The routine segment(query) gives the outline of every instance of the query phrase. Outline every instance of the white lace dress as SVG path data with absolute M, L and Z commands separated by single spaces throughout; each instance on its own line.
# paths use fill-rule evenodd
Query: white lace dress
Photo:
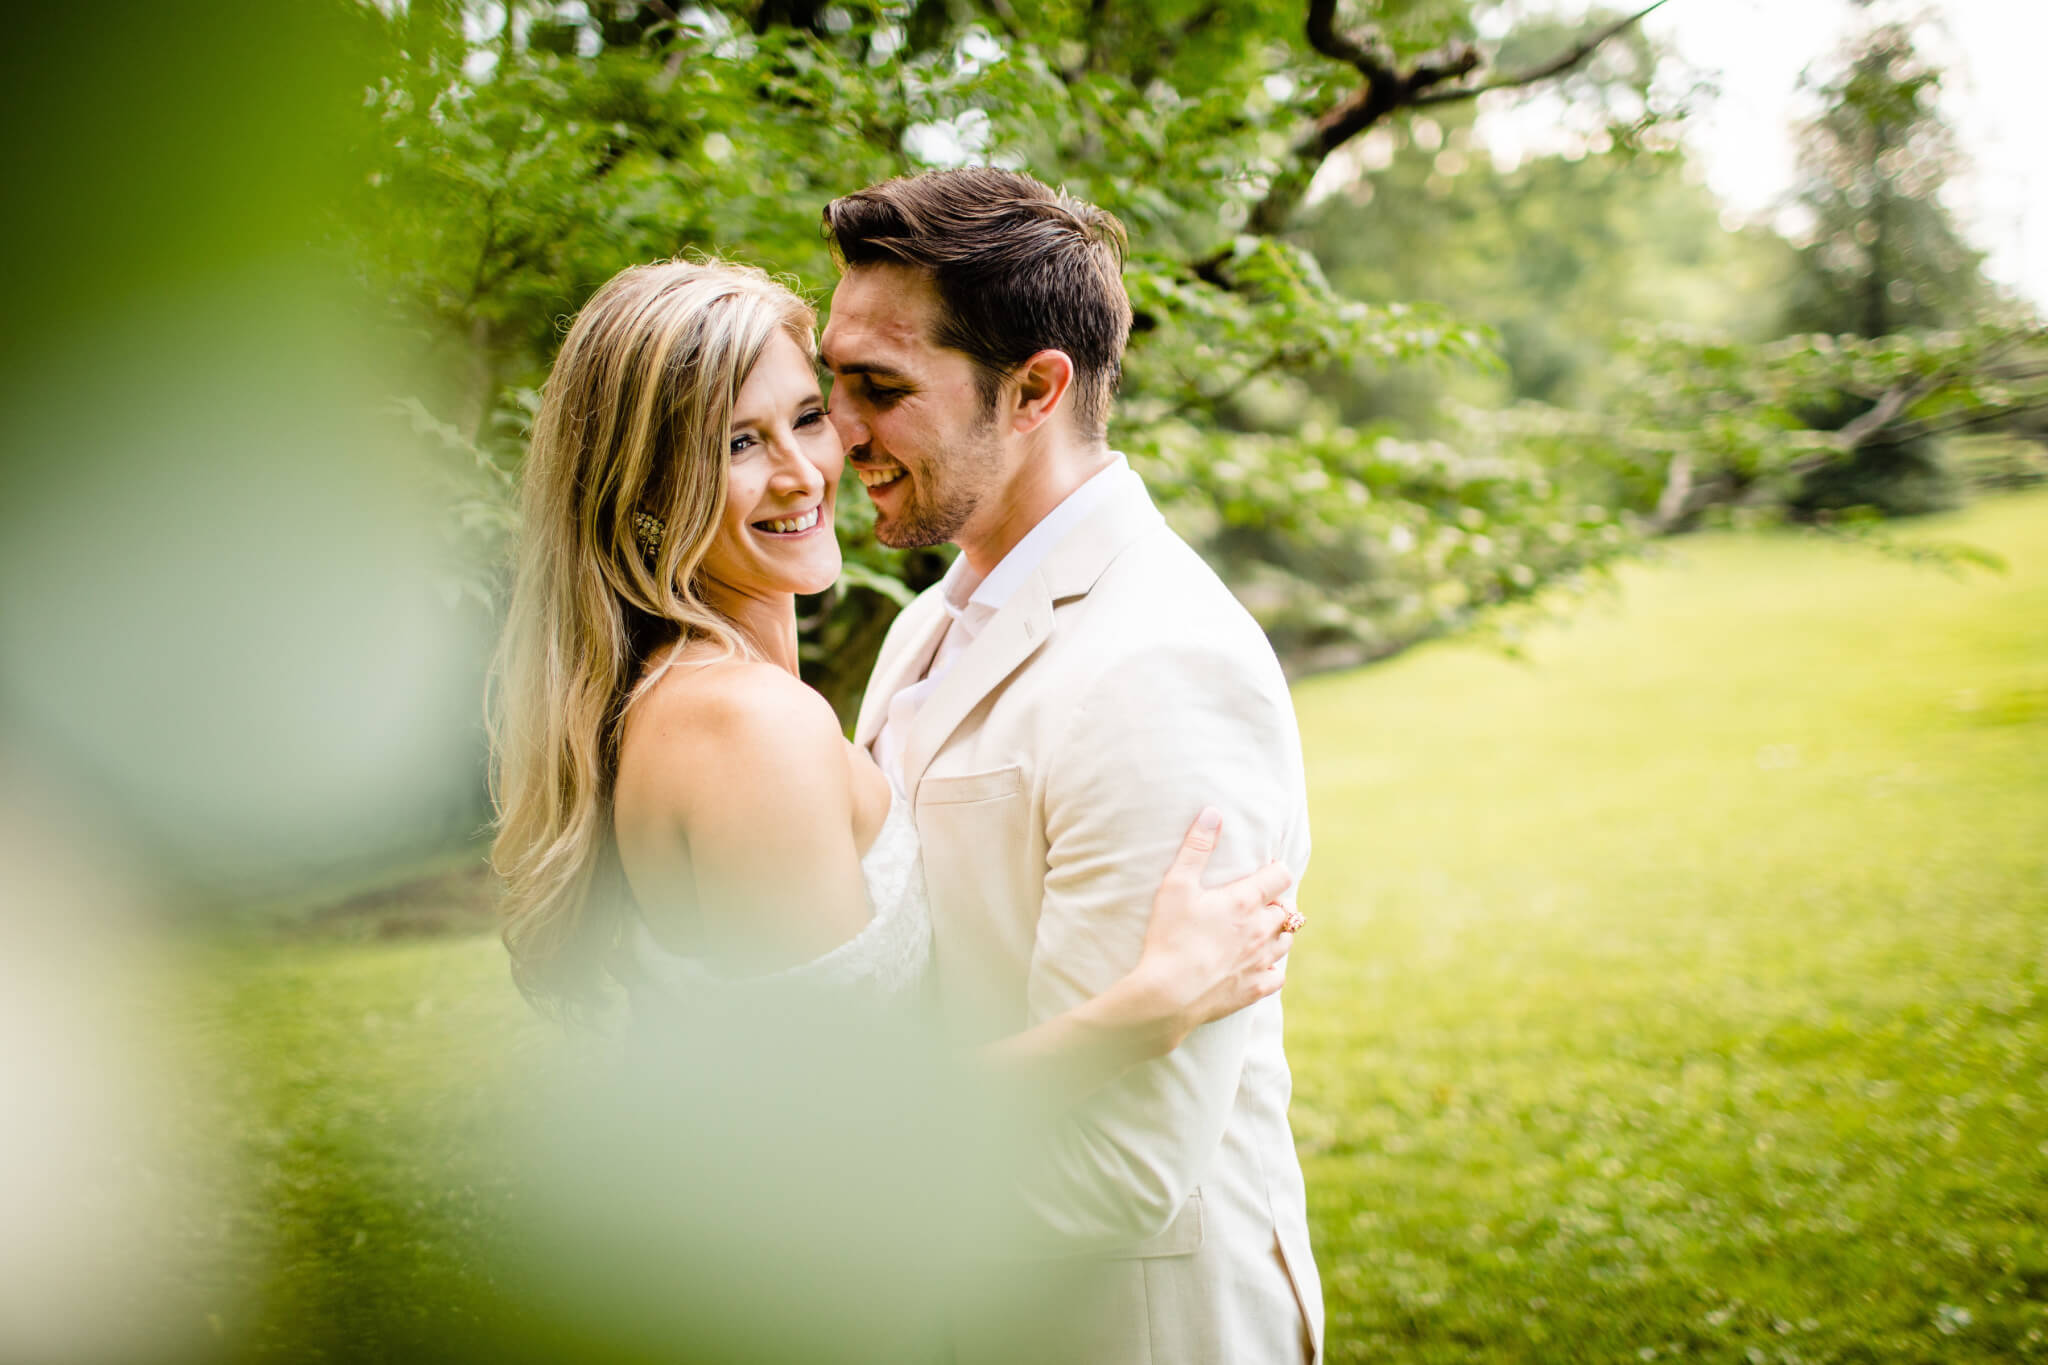
M 855 936 L 818 958 L 777 972 L 743 977 L 726 976 L 700 959 L 673 952 L 657 942 L 640 916 L 632 916 L 629 946 L 640 979 L 635 988 L 652 994 L 647 1004 L 715 1006 L 768 991 L 843 991 L 858 994 L 865 1002 L 884 1005 L 911 998 L 924 990 L 931 964 L 931 920 L 916 828 L 908 803 L 896 799 L 860 865 L 873 918 Z

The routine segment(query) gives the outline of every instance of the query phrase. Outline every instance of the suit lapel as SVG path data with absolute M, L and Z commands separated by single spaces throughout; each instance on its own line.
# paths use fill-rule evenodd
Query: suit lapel
M 942 747 L 979 704 L 1044 645 L 1054 629 L 1054 603 L 1085 595 L 1120 552 L 1164 521 L 1135 477 L 1065 536 L 963 653 L 925 702 L 911 728 L 904 752 L 904 783 L 913 801 L 925 772 Z M 913 648 L 892 659 L 887 680 L 878 668 L 875 689 L 864 704 L 859 729 L 863 745 L 871 741 L 897 688 L 921 676 L 950 617 L 938 603 L 933 604 L 938 625 Z M 870 719 L 870 705 L 878 712 Z
M 887 717 L 889 703 L 902 688 L 922 677 L 950 618 L 938 596 L 942 589 L 934 586 L 905 609 L 901 620 L 891 631 L 862 700 L 856 726 L 855 745 L 868 751 Z
M 1042 575 L 1034 572 L 964 651 L 959 654 L 924 704 L 912 725 L 904 753 L 904 783 L 914 801 L 919 783 L 937 752 L 979 703 L 1039 649 L 1051 633 L 1053 621 L 1052 601 Z

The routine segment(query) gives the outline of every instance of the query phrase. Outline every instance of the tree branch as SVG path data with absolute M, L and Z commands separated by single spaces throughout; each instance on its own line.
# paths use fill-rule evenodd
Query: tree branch
M 2017 365 L 1990 368 L 1986 372 L 1989 377 L 2006 383 L 2023 382 L 2041 378 L 2048 378 L 2048 364 L 2036 365 L 2015 364 Z
M 1654 0 L 1648 6 L 1583 37 L 1578 43 L 1552 59 L 1521 71 L 1497 77 L 1474 86 L 1435 91 L 1412 101 L 1418 107 L 1471 99 L 1492 91 L 1527 86 L 1565 74 L 1580 65 L 1600 47 L 1662 6 L 1668 0 Z
M 1658 499 L 1653 518 L 1653 528 L 1657 534 L 1666 533 L 1676 527 L 1689 510 L 1689 503 L 1695 487 L 1693 462 L 1689 453 L 1682 450 L 1672 457 L 1667 467 L 1665 484 Z
M 1300 360 L 1300 354 L 1293 348 L 1283 347 L 1246 369 L 1232 381 L 1213 392 L 1204 392 L 1197 383 L 1187 382 L 1188 393 L 1163 415 L 1168 418 L 1185 416 L 1205 408 L 1211 410 L 1239 394 L 1258 378 Z
M 1887 431 L 1885 444 L 1900 444 L 1924 437 L 1946 434 L 2040 411 L 2048 411 L 2048 397 L 2014 404 L 1957 412 L 1945 418 L 1931 418 L 1904 424 Z
M 2036 338 L 2039 332 L 2017 332 L 1999 342 L 1982 355 L 1938 369 L 1912 384 L 1895 386 L 1880 396 L 1870 409 L 1839 429 L 1837 436 L 1843 448 L 1852 451 L 1858 449 L 1899 418 L 1912 406 L 1970 370 L 1988 367 L 1993 361 Z
M 1339 32 L 1335 25 L 1336 0 L 1310 0 L 1306 24 L 1306 35 L 1313 49 L 1323 55 L 1352 66 L 1368 79 L 1385 78 L 1393 72 L 1393 56 L 1375 29 L 1360 38 Z
M 1866 411 L 1839 429 L 1836 434 L 1840 445 L 1849 452 L 1859 449 L 1880 431 L 1894 422 L 1908 407 L 1931 394 L 1954 377 L 1952 371 L 1944 370 L 1927 376 L 1913 385 L 1897 386 L 1887 391 Z
M 1484 61 L 1477 48 L 1460 40 L 1418 59 L 1404 72 L 1376 28 L 1349 34 L 1336 27 L 1336 0 L 1308 0 L 1304 35 L 1317 53 L 1352 67 L 1363 78 L 1359 87 L 1316 119 L 1311 131 L 1295 146 L 1295 165 L 1274 177 L 1268 191 L 1249 214 L 1246 231 L 1270 237 L 1286 229 L 1321 164 L 1340 147 L 1399 110 L 1471 99 L 1490 89 L 1537 83 L 1574 69 L 1601 46 L 1668 1 L 1657 0 L 1633 14 L 1589 32 L 1565 52 L 1540 65 L 1481 84 L 1440 88 L 1475 72 Z M 1197 264 L 1197 274 L 1206 279 L 1221 275 L 1226 252 Z

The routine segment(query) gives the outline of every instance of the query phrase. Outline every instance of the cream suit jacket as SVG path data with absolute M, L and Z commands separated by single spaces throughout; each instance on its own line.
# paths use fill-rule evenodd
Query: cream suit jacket
M 1238 877 L 1277 857 L 1302 874 L 1310 841 L 1299 736 L 1285 679 L 1262 632 L 1212 572 L 1168 527 L 1134 480 L 1069 533 L 983 629 L 925 701 L 905 740 L 903 780 L 919 829 L 934 921 L 937 988 L 943 1012 L 966 1043 L 1009 1035 L 1098 995 L 1136 963 L 1157 884 L 1201 806 L 1215 803 L 1225 816 L 1209 882 Z M 1136 1068 L 1064 1117 L 1019 1180 L 1031 1231 L 1050 1255 L 991 1273 L 998 1294 L 951 1313 L 959 1365 L 1004 1361 L 1099 1365 L 1259 1365 L 1321 1359 L 1323 1308 L 1307 1230 L 1303 1181 L 1286 1116 L 1292 1082 L 1282 1048 L 1282 1004 L 1277 996 L 1200 1029 L 1168 1057 Z M 864 700 L 855 740 L 869 746 L 897 689 L 922 676 L 948 620 L 936 587 L 908 606 L 891 628 Z

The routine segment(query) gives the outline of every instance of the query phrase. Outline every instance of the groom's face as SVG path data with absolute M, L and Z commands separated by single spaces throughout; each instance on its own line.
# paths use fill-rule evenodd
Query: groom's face
M 893 547 L 921 547 L 958 539 L 1001 488 L 1006 453 L 1001 424 L 981 401 L 974 363 L 964 354 L 934 342 L 942 302 L 923 272 L 899 266 L 865 266 L 848 270 L 835 290 L 821 345 L 822 358 L 835 377 L 829 413 L 876 511 L 876 539 Z

